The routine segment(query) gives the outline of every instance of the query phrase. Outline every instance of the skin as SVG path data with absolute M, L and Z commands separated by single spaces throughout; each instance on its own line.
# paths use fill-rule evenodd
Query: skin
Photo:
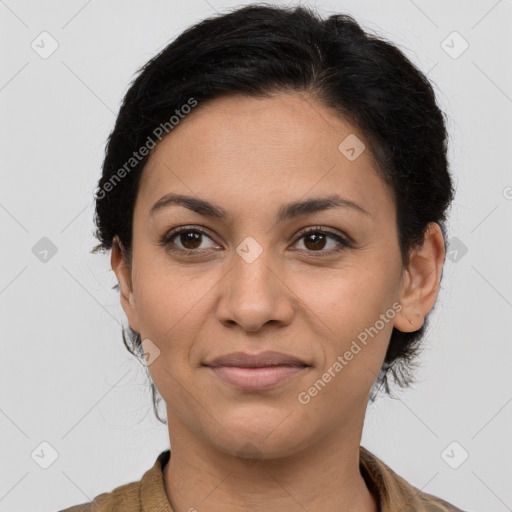
M 165 488 L 174 512 L 193 510 L 210 511 L 377 511 L 377 506 L 359 470 L 359 448 L 369 393 L 383 362 L 393 327 L 405 332 L 418 330 L 436 301 L 445 251 L 442 233 L 437 223 L 430 224 L 423 244 L 413 251 L 407 269 L 401 265 L 392 192 L 377 174 L 368 149 L 351 162 L 337 147 L 351 133 L 364 142 L 364 135 L 335 112 L 306 94 L 290 93 L 263 98 L 232 96 L 200 104 L 154 149 L 143 172 L 133 218 L 133 250 L 131 263 L 114 244 L 110 261 L 120 284 L 121 302 L 131 327 L 161 352 L 149 365 L 150 374 L 167 407 L 171 459 L 164 469 Z M 258 352 L 272 350 L 293 355 L 311 366 L 271 389 L 247 392 L 226 384 L 201 363 L 214 357 L 236 351 Z M 357 335 L 376 322 L 396 302 L 403 307 L 306 406 L 298 402 L 298 394 L 309 389 L 346 350 Z M 282 204 L 335 193 L 356 203 L 369 214 L 337 206 L 276 224 L 277 211 Z M 200 197 L 225 209 L 230 217 L 222 220 L 203 215 L 174 204 L 150 215 L 152 205 L 170 192 Z M 317 249 L 302 231 L 308 227 L 319 227 L 353 238 L 354 246 L 345 248 L 329 235 Z M 171 228 L 191 225 L 208 231 L 195 245 L 178 235 L 167 247 L 157 244 Z M 253 237 L 263 250 L 250 264 L 235 251 L 246 237 Z M 172 251 L 170 247 L 204 251 L 199 257 Z

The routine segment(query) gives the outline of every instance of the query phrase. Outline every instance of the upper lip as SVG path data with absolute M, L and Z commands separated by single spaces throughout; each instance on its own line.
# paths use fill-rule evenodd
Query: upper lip
M 275 366 L 296 366 L 303 367 L 308 366 L 305 362 L 295 357 L 290 355 L 272 351 L 266 351 L 256 354 L 251 354 L 243 352 L 236 352 L 219 356 L 204 363 L 207 366 L 213 367 L 218 366 L 245 367 L 253 368 Z

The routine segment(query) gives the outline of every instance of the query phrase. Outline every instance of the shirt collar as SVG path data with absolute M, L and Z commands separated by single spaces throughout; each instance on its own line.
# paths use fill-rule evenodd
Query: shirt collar
M 441 512 L 462 512 L 461 510 L 434 496 L 424 493 L 407 482 L 368 450 L 360 446 L 360 471 L 370 491 L 374 496 L 377 502 L 378 512 L 409 512 L 413 510 L 417 512 L 426 512 L 434 510 Z M 152 468 L 145 473 L 140 482 L 140 499 L 143 512 L 173 512 L 166 494 L 163 473 L 163 468 L 170 458 L 170 449 L 159 454 Z

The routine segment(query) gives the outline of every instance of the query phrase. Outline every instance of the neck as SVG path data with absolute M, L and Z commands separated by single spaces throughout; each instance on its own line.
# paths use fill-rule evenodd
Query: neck
M 166 493 L 174 512 L 201 510 L 216 512 L 245 512 L 249 510 L 261 512 L 279 512 L 283 510 L 317 512 L 335 511 L 340 512 L 377 512 L 377 505 L 360 472 L 359 465 L 359 450 L 362 428 L 350 436 L 338 431 L 289 456 L 269 459 L 244 459 L 220 450 L 192 432 L 177 418 L 169 415 L 168 421 L 171 446 L 171 457 L 164 469 L 164 478 Z

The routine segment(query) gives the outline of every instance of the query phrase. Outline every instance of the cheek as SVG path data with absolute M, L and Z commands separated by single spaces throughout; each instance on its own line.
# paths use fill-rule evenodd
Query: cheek
M 341 340 L 348 337 L 354 337 L 366 328 L 372 326 L 392 305 L 396 297 L 397 285 L 399 278 L 395 263 L 387 260 L 375 261 L 369 259 L 345 264 L 334 270 L 325 270 L 296 273 L 293 277 L 293 283 L 291 287 L 306 307 L 304 312 L 310 309 L 318 319 L 318 323 L 326 337 Z
M 140 272 L 138 282 L 133 284 L 137 291 L 137 311 L 142 339 L 150 339 L 159 349 L 158 357 L 148 367 L 153 382 L 166 403 L 174 409 L 186 411 L 190 404 L 190 391 L 194 394 L 190 356 L 194 343 L 201 328 L 200 311 L 205 302 L 205 287 L 196 280 L 189 279 L 175 270 L 160 270 L 156 265 L 152 265 L 144 272 Z
M 323 352 L 319 373 L 322 382 L 328 382 L 329 391 L 325 395 L 352 395 L 366 392 L 376 379 L 386 353 L 393 327 L 394 318 L 401 307 L 395 300 L 396 279 L 396 262 L 381 260 L 341 267 L 334 273 L 303 274 L 295 280 L 293 288 L 305 304 L 304 314 L 310 316 L 311 328 L 320 339 L 318 345 Z
M 161 357 L 159 363 L 164 363 L 166 368 L 174 377 L 184 377 L 191 364 L 195 341 L 201 337 L 201 331 L 205 323 L 212 315 L 211 302 L 215 292 L 215 288 L 223 274 L 192 269 L 179 268 L 165 261 L 161 262 L 156 258 L 152 261 L 139 260 L 139 267 L 134 279 L 139 326 L 142 339 L 150 339 L 159 348 Z M 159 365 L 155 365 L 155 372 Z
M 189 271 L 185 268 L 172 264 L 164 252 L 151 256 L 148 248 L 146 254 L 141 254 L 134 269 L 134 288 L 136 292 L 137 311 L 141 328 L 141 334 L 157 336 L 163 342 L 166 338 L 166 332 L 170 336 L 192 317 L 197 314 L 194 310 L 195 306 L 201 303 L 213 283 L 209 283 L 208 272 Z
M 365 408 L 368 395 L 377 377 L 384 360 L 393 326 L 393 319 L 397 311 L 389 306 L 375 286 L 363 288 L 358 280 L 345 281 L 331 285 L 331 293 L 328 302 L 320 300 L 308 304 L 321 320 L 317 325 L 321 327 L 320 336 L 317 347 L 323 351 L 321 362 L 297 393 L 298 402 L 306 405 L 309 414 L 318 414 L 325 418 L 326 423 L 350 421 L 355 407 Z

